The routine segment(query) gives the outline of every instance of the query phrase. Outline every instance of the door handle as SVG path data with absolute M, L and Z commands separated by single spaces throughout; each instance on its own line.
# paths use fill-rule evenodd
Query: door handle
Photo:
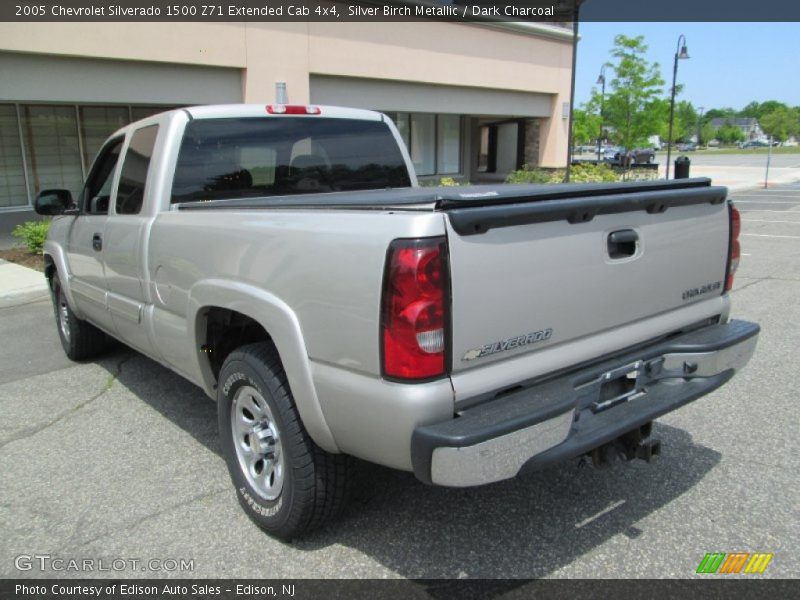
M 102 249 L 102 236 L 100 233 L 96 233 L 93 235 L 92 242 L 92 246 L 95 251 L 101 251 Z
M 621 244 L 634 242 L 638 241 L 638 233 L 634 230 L 628 229 L 612 232 L 609 236 L 609 243 L 614 244 Z
M 607 246 L 609 257 L 613 259 L 618 259 L 630 257 L 636 255 L 639 237 L 638 233 L 634 229 L 617 230 L 609 234 L 607 242 Z

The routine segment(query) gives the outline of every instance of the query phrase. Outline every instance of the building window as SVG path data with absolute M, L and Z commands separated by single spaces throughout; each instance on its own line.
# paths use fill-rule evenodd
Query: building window
M 43 189 L 69 189 L 76 198 L 82 188 L 85 175 L 90 171 L 95 156 L 104 142 L 116 131 L 133 121 L 176 108 L 171 106 L 91 105 L 0 104 L 0 209 L 30 209 L 30 201 Z
M 417 175 L 422 176 L 456 174 L 461 173 L 461 155 L 462 121 L 460 115 L 451 115 L 424 113 L 400 113 L 393 115 L 399 132 L 408 150 Z
M 437 172 L 435 156 L 436 148 L 436 115 L 412 113 L 410 117 L 410 153 L 415 170 L 418 175 L 432 175 Z
M 0 105 L 0 209 L 18 206 L 25 206 L 29 203 L 25 185 L 24 165 L 15 105 Z
M 88 172 L 97 153 L 105 142 L 114 132 L 128 124 L 130 115 L 127 106 L 83 106 L 79 108 L 81 128 L 83 139 L 84 165 Z
M 172 110 L 177 107 L 171 106 L 135 106 L 131 108 L 132 121 L 137 121 L 156 114 L 167 111 Z
M 76 111 L 74 106 L 33 105 L 23 105 L 21 109 L 22 126 L 27 157 L 28 177 L 31 198 L 42 190 L 53 188 L 70 190 L 75 198 L 79 195 L 83 182 L 83 172 L 81 160 Z
M 439 115 L 437 118 L 437 172 L 442 173 L 458 173 L 460 170 L 460 156 L 461 120 L 459 116 L 455 115 Z

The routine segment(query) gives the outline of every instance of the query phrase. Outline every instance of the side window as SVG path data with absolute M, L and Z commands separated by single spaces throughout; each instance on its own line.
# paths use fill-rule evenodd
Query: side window
M 116 213 L 129 215 L 138 214 L 141 210 L 143 204 L 146 180 L 158 132 L 158 126 L 154 125 L 141 128 L 135 131 L 132 137 L 123 161 L 116 201 Z
M 81 203 L 86 214 L 95 215 L 103 215 L 108 213 L 110 195 L 113 177 L 123 142 L 121 138 L 107 143 L 98 156 L 93 166 L 83 190 L 81 199 Z

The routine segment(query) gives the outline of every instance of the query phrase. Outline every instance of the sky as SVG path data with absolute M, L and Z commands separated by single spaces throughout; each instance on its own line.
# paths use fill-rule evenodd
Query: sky
M 683 93 L 677 98 L 691 101 L 695 107 L 714 108 L 729 107 L 740 109 L 752 101 L 778 100 L 793 106 L 800 106 L 800 23 L 702 23 L 636 23 L 584 22 L 580 23 L 576 73 L 575 100 L 577 107 L 588 100 L 603 63 L 611 61 L 610 52 L 615 34 L 631 36 L 643 35 L 648 46 L 648 61 L 659 62 L 666 92 L 671 85 L 673 61 L 679 35 L 685 34 L 690 60 L 679 60 L 677 83 L 683 85 Z M 613 70 L 606 69 L 607 82 L 613 78 Z

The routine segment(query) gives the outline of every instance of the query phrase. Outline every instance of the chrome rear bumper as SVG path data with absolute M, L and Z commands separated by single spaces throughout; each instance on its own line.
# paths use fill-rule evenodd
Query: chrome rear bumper
M 442 423 L 417 427 L 412 438 L 412 460 L 416 477 L 427 483 L 457 487 L 476 486 L 514 477 L 523 468 L 539 468 L 557 461 L 581 455 L 712 391 L 725 383 L 748 362 L 755 350 L 759 331 L 758 325 L 742 321 L 732 321 L 726 324 L 711 326 L 642 348 L 624 355 L 515 392 L 466 410 L 457 418 Z

